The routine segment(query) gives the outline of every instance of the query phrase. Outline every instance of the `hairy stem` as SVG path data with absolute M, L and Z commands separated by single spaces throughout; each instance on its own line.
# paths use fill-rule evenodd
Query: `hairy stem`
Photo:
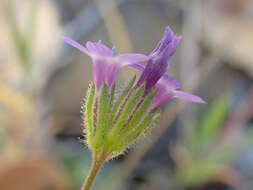
M 93 159 L 92 163 L 88 176 L 87 176 L 83 185 L 81 189 L 82 190 L 90 190 L 92 185 L 95 180 L 96 177 L 101 167 L 105 161 L 106 159 L 106 154 L 104 153 L 97 155 L 99 154 L 94 153 L 93 155 Z

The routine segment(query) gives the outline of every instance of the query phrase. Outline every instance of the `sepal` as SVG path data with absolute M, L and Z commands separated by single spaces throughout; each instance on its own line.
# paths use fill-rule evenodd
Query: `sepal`
M 91 148 L 92 146 L 92 138 L 94 135 L 94 124 L 93 122 L 94 118 L 94 114 L 93 109 L 95 102 L 95 85 L 92 83 L 90 83 L 87 93 L 85 103 L 85 105 L 82 105 L 82 112 L 85 125 L 84 128 L 83 133 L 85 134 L 86 138 L 87 145 Z
M 97 121 L 95 131 L 94 143 L 94 147 L 96 150 L 101 148 L 101 147 L 103 144 L 106 133 L 107 128 L 108 130 L 108 124 L 107 126 L 110 106 L 110 102 L 111 96 L 108 92 L 108 90 L 105 84 L 103 84 L 101 90 L 100 88 L 99 94 L 97 100 Z

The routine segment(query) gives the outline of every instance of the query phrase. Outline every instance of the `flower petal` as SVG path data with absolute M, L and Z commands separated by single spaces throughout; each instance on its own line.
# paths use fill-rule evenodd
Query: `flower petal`
M 168 26 L 167 26 L 164 33 L 163 37 L 159 42 L 155 49 L 152 51 L 151 55 L 160 52 L 172 41 L 174 34 L 170 27 Z
M 111 59 L 106 59 L 106 57 L 99 57 L 93 59 L 93 80 L 97 89 L 99 89 L 102 85 L 104 83 L 106 84 L 108 88 L 111 88 L 120 69 L 121 66 L 122 65 L 112 60 L 116 58 L 112 57 Z
M 163 37 L 156 47 L 149 56 L 150 58 L 147 63 L 147 65 L 142 73 L 142 74 L 137 84 L 139 87 L 142 83 L 146 82 L 146 91 L 147 91 L 153 87 L 159 80 L 164 74 L 167 70 L 169 66 L 171 57 L 176 51 L 176 50 L 181 39 L 181 37 L 174 34 L 170 27 L 167 27 L 164 33 Z
M 173 39 L 162 52 L 162 54 L 161 52 L 162 56 L 165 56 L 170 57 L 174 55 L 182 38 L 181 36 L 174 36 Z
M 146 84 L 146 91 L 150 90 L 159 80 L 167 70 L 168 66 L 168 61 L 159 56 L 160 57 L 155 57 L 155 58 L 148 61 L 147 65 L 142 73 L 142 74 L 139 79 L 137 85 L 139 86 L 143 83 L 145 82 Z
M 157 92 L 155 97 L 152 103 L 152 108 L 156 107 L 161 106 L 164 104 L 172 98 L 178 98 L 183 99 L 188 101 L 193 102 L 205 104 L 207 103 L 199 97 L 188 93 L 176 90 L 177 89 L 181 87 L 180 83 L 174 78 L 164 74 L 154 87 L 155 88 Z
M 152 102 L 151 109 L 156 107 L 161 106 L 167 102 L 167 101 L 173 97 L 173 94 L 171 92 L 167 91 L 167 89 L 162 85 L 155 85 L 155 87 L 156 91 L 157 91 L 153 101 Z
M 137 70 L 137 71 L 141 71 L 142 72 L 145 68 L 146 67 L 142 65 L 137 63 L 131 63 L 133 64 L 129 64 L 128 66 Z
M 143 54 L 121 54 L 116 57 L 118 58 L 122 61 L 122 65 L 128 65 L 133 63 L 137 63 L 147 61 L 149 58 L 150 57 Z
M 117 74 L 118 74 L 120 67 L 123 66 L 120 59 L 114 55 L 113 51 L 104 45 L 99 43 L 93 42 L 87 42 L 86 44 L 86 48 L 82 46 L 82 45 L 67 37 L 64 37 L 64 41 L 74 47 L 87 54 L 92 57 L 93 65 L 93 80 L 95 84 L 97 91 L 101 87 L 103 83 L 106 83 L 107 87 L 110 88 L 114 82 Z M 135 54 L 135 60 L 139 60 L 144 57 L 139 55 L 141 54 Z
M 90 42 L 90 41 L 86 43 L 86 47 L 88 50 L 92 55 L 107 56 L 113 56 L 114 54 L 112 50 L 103 44 L 95 42 Z
M 94 60 L 93 61 L 93 81 L 95 85 L 97 90 L 100 89 L 100 88 L 105 80 L 107 72 L 106 73 L 107 64 L 104 60 L 100 59 L 96 59 Z
M 156 85 L 156 86 L 161 85 L 163 85 L 163 87 L 168 89 L 168 88 L 172 90 L 178 89 L 181 88 L 181 84 L 174 78 L 169 76 L 166 74 L 164 74 L 160 79 Z
M 173 98 L 178 98 L 183 99 L 187 101 L 199 103 L 203 104 L 207 104 L 207 102 L 206 102 L 199 97 L 185 92 L 179 91 L 174 90 L 173 93 Z
M 77 42 L 68 37 L 63 37 L 63 40 L 70 45 L 87 54 L 88 56 L 89 54 L 89 53 L 87 49 L 83 46 Z
M 154 99 L 152 103 L 152 107 L 156 107 L 160 106 L 164 104 L 170 99 L 173 97 L 173 91 L 176 89 L 181 87 L 180 83 L 174 78 L 169 76 L 165 74 L 164 74 L 157 83 L 154 87 L 155 88 L 157 92 Z
M 108 88 L 111 88 L 119 71 L 120 69 L 120 64 L 114 64 L 110 65 L 107 65 L 106 71 L 105 72 L 107 73 L 105 77 L 105 81 Z

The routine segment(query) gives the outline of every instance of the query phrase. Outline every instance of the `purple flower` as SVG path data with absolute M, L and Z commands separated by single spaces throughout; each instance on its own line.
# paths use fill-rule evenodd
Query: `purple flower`
M 146 82 L 146 93 L 148 93 L 151 88 L 154 88 L 157 92 L 152 102 L 151 108 L 161 106 L 169 100 L 173 98 L 178 98 L 193 102 L 200 103 L 206 103 L 205 101 L 198 97 L 194 95 L 184 92 L 178 90 L 181 86 L 179 82 L 175 79 L 165 74 L 169 66 L 170 60 L 174 54 L 181 40 L 181 36 L 174 35 L 173 31 L 167 26 L 163 37 L 156 47 L 148 57 L 142 54 L 126 54 L 114 55 L 114 51 L 110 49 L 106 46 L 100 43 L 91 42 L 87 42 L 85 47 L 69 38 L 65 37 L 64 41 L 74 47 L 85 53 L 91 57 L 93 61 L 93 80 L 97 90 L 99 89 L 104 82 L 108 88 L 111 88 L 119 71 L 120 68 L 124 66 L 129 66 L 133 68 L 142 72 L 142 73 L 137 83 L 137 87 Z M 147 66 L 145 67 L 137 63 L 143 62 L 147 60 Z
M 207 103 L 199 97 L 182 91 L 177 90 L 182 87 L 181 86 L 179 82 L 174 78 L 167 75 L 168 74 L 163 74 L 158 81 L 154 86 L 154 88 L 157 92 L 152 102 L 151 108 L 153 108 L 161 106 L 169 101 L 170 99 L 174 98 L 178 98 L 191 102 L 193 102 L 205 104 Z M 145 67 L 144 66 L 140 64 L 134 63 L 129 66 L 139 71 L 143 72 L 145 71 Z
M 164 35 L 162 39 L 157 46 L 149 56 L 148 62 L 146 67 L 137 63 L 131 64 L 130 67 L 134 68 L 142 72 L 139 80 L 137 84 L 139 86 L 145 82 L 146 84 L 146 93 L 152 88 L 156 89 L 157 93 L 152 103 L 152 108 L 157 107 L 162 105 L 172 98 L 178 98 L 186 100 L 191 102 L 202 103 L 206 103 L 205 101 L 198 97 L 194 95 L 184 92 L 177 90 L 182 87 L 179 82 L 175 79 L 165 74 L 169 66 L 170 59 L 175 53 L 181 38 L 180 36 L 174 35 L 173 31 L 168 26 L 165 31 Z
M 93 80 L 97 90 L 100 89 L 101 85 L 104 83 L 106 84 L 108 88 L 111 88 L 119 71 L 121 67 L 130 65 L 131 64 L 139 62 L 147 61 L 149 58 L 148 56 L 141 54 L 124 54 L 114 55 L 114 51 L 106 46 L 98 42 L 99 43 L 93 42 L 88 42 L 86 43 L 86 47 L 83 46 L 77 42 L 67 37 L 64 37 L 64 41 L 72 46 L 85 53 L 91 57 L 93 61 Z
M 187 101 L 205 104 L 207 103 L 199 97 L 182 91 L 177 90 L 182 87 L 181 86 L 179 82 L 175 79 L 165 74 L 164 74 L 157 83 L 154 87 L 156 89 L 157 93 L 152 103 L 152 107 L 157 107 L 162 105 L 172 98 L 179 98 Z
M 168 69 L 170 60 L 171 58 L 174 54 L 175 53 L 179 43 L 181 40 L 181 36 L 174 35 L 173 31 L 168 26 L 165 31 L 164 35 L 162 39 L 158 44 L 157 46 L 149 56 L 148 60 L 147 65 L 142 73 L 139 80 L 137 84 L 139 87 L 142 83 L 146 82 L 146 89 L 147 91 L 153 87 Z

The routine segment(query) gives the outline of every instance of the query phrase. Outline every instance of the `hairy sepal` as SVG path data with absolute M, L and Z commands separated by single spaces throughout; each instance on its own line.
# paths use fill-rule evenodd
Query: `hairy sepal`
M 138 88 L 137 88 L 134 90 L 121 111 L 119 118 L 117 120 L 113 126 L 108 136 L 108 141 L 111 141 L 111 139 L 113 144 L 116 136 L 118 136 L 119 133 L 121 128 L 128 120 L 131 115 L 135 109 L 136 106 L 143 96 L 144 94 L 145 88 L 145 84 L 143 84 L 143 85 Z
M 115 145 L 113 151 L 123 151 L 125 150 L 134 144 L 147 134 L 156 123 L 160 117 L 160 111 L 157 110 L 159 109 L 156 109 L 144 115 L 146 116 L 131 130 L 126 133 L 120 140 L 116 146 Z
M 155 90 L 151 90 L 141 101 L 135 111 L 132 115 L 131 117 L 132 117 L 126 125 L 121 128 L 120 133 L 116 138 L 116 141 L 118 141 L 124 138 L 131 129 L 134 129 L 138 122 L 142 120 L 144 116 L 148 113 L 148 110 L 156 93 L 156 91 Z
M 84 109 L 83 115 L 84 113 L 85 124 L 83 132 L 86 134 L 86 140 L 88 147 L 92 148 L 92 138 L 94 135 L 94 125 L 93 121 L 94 115 L 93 109 L 95 101 L 95 85 L 92 83 L 90 83 L 87 93 L 85 101 L 85 106 L 83 106 L 83 111 Z
M 118 115 L 119 114 L 121 110 L 120 110 L 123 105 L 124 105 L 125 101 L 129 95 L 132 89 L 136 79 L 136 76 L 133 76 L 135 77 L 131 80 L 127 86 L 120 95 L 116 101 L 113 105 L 112 108 L 111 115 L 109 123 L 109 125 L 112 125 L 114 120 L 115 120 Z
M 107 126 L 110 106 L 110 96 L 108 92 L 108 90 L 105 84 L 104 83 L 101 89 L 100 88 L 99 94 L 97 99 L 98 103 L 97 110 L 97 122 L 94 140 L 94 147 L 96 150 L 102 148 L 102 146 L 104 142 L 104 138 L 107 128 L 108 130 L 108 124 Z
M 157 91 L 151 90 L 146 95 L 145 90 L 145 84 L 138 87 L 135 86 L 135 79 L 134 77 L 115 101 L 115 88 L 114 84 L 110 90 L 104 83 L 98 92 L 96 89 L 95 84 L 91 83 L 86 96 L 85 117 L 85 122 L 86 126 L 85 130 L 86 134 L 86 141 L 90 149 L 94 152 L 98 152 L 105 151 L 109 153 L 108 159 L 112 159 L 125 152 L 130 146 L 134 144 L 148 132 L 160 116 L 158 109 L 154 109 L 150 111 L 150 107 Z

